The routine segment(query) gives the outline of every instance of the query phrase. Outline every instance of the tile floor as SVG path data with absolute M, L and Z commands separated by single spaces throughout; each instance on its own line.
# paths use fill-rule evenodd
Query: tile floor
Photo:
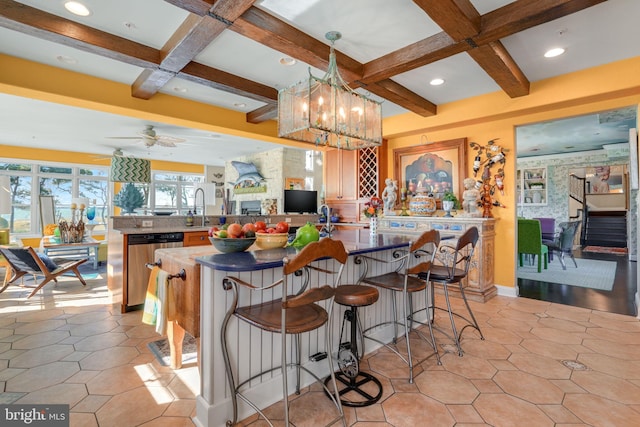
M 364 408 L 345 408 L 349 426 L 503 426 L 640 426 L 640 322 L 633 317 L 521 298 L 496 297 L 484 304 L 471 303 L 486 338 L 483 342 L 475 332 L 467 330 L 463 339 L 464 357 L 449 351 L 451 347 L 440 335 L 442 367 L 432 357 L 418 366 L 415 384 L 407 384 L 407 370 L 387 350 L 381 350 L 363 360 L 363 366 L 378 377 L 385 388 L 380 403 Z M 108 304 L 104 279 L 90 279 L 85 290 L 77 281 L 64 279 L 57 287 L 48 284 L 43 291 L 29 300 L 25 300 L 28 290 L 12 285 L 0 297 L 0 403 L 67 403 L 71 409 L 71 426 L 189 426 L 195 410 L 195 398 L 198 388 L 198 372 L 194 365 L 176 371 L 160 366 L 145 344 L 158 338 L 152 327 L 140 324 L 140 312 L 122 314 Z M 315 386 L 304 391 L 291 406 L 295 427 L 320 425 L 325 398 Z M 256 427 L 267 425 L 251 416 L 240 425 Z M 423 343 L 416 341 L 413 348 L 419 357 L 429 351 Z M 281 418 L 281 405 L 275 405 L 267 411 L 276 419 Z M 446 325 L 445 318 L 437 318 L 437 324 Z

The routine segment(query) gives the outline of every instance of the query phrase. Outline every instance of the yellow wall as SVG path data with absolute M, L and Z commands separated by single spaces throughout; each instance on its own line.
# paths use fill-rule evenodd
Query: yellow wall
M 515 188 L 515 154 L 514 127 L 520 125 L 614 108 L 640 104 L 640 57 L 606 65 L 531 84 L 531 92 L 528 96 L 512 99 L 501 91 L 439 106 L 437 116 L 424 118 L 411 113 L 385 119 L 383 129 L 384 135 L 389 141 L 389 153 L 385 176 L 393 176 L 393 148 L 420 145 L 422 135 L 426 135 L 429 142 L 463 137 L 481 144 L 499 137 L 499 144 L 510 150 L 506 167 L 505 196 L 499 196 L 508 209 L 493 208 L 494 216 L 500 219 L 497 226 L 495 280 L 498 285 L 515 286 L 515 240 L 514 236 L 516 211 Z M 156 95 L 150 101 L 131 98 L 129 86 L 103 80 L 7 56 L 0 55 L 0 92 L 39 99 L 86 108 L 160 121 L 177 125 L 233 134 L 293 146 L 301 144 L 276 138 L 276 127 L 273 121 L 257 125 L 246 124 L 245 115 L 161 94 Z M 16 157 L 13 152 L 36 159 L 45 158 L 56 161 L 72 161 L 69 153 L 45 152 L 38 150 L 17 151 L 15 147 L 0 146 L 0 156 Z M 195 166 L 154 162 L 151 168 L 166 170 L 186 170 Z M 471 175 L 472 153 L 467 151 L 468 175 Z M 86 160 L 73 160 L 82 163 L 92 163 Z M 77 154 L 87 160 L 91 156 Z
M 429 118 L 419 117 L 411 113 L 384 120 L 384 132 L 389 142 L 389 153 L 386 176 L 394 176 L 393 165 L 395 148 L 419 145 L 425 139 L 420 137 L 425 134 L 429 142 L 465 137 L 483 145 L 491 139 L 499 138 L 498 144 L 510 150 L 505 167 L 505 196 L 496 196 L 507 208 L 493 208 L 493 215 L 498 218 L 496 248 L 495 283 L 504 286 L 515 286 L 515 226 L 516 210 L 515 175 L 516 164 L 515 153 L 515 127 L 522 125 L 626 106 L 640 104 L 640 57 L 627 60 L 531 84 L 531 95 L 521 98 L 511 99 L 501 92 L 475 97 L 462 101 L 439 106 L 437 116 Z M 473 151 L 467 149 L 467 176 L 472 176 Z

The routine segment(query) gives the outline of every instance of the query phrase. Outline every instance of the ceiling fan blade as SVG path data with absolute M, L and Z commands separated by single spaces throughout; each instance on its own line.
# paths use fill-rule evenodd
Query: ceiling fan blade
M 186 139 L 164 135 L 160 135 L 156 136 L 156 142 L 162 144 L 162 143 L 166 144 L 175 144 L 183 142 L 187 141 L 186 140 Z
M 106 137 L 104 138 L 111 139 L 134 139 L 139 140 L 143 138 L 141 136 L 137 136 L 135 137 Z

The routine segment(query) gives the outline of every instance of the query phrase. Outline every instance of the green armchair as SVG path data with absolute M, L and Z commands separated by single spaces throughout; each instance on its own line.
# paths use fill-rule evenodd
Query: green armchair
M 544 268 L 548 269 L 548 257 L 549 251 L 547 246 L 542 243 L 541 225 L 539 220 L 527 219 L 518 219 L 518 250 L 519 264 L 522 268 L 524 254 L 537 255 L 538 257 L 538 272 L 542 272 L 542 264 L 544 261 Z

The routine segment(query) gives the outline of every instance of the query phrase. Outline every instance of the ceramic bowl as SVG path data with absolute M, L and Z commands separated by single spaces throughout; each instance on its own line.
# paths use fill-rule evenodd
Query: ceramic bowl
M 225 238 L 209 237 L 211 244 L 219 251 L 223 253 L 243 252 L 249 248 L 256 240 L 256 238 Z
M 288 233 L 256 233 L 256 244 L 259 248 L 263 249 L 282 248 L 287 244 L 288 240 Z

